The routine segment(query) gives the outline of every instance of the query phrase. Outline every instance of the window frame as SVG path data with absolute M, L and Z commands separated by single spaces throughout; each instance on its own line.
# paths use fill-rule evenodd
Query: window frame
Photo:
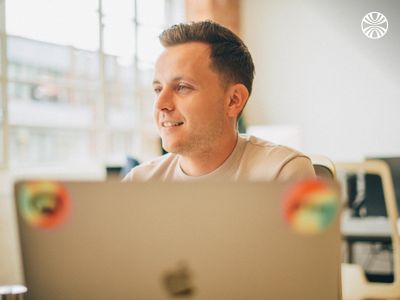
M 134 13 L 130 23 L 133 28 L 134 36 L 133 62 L 130 66 L 134 75 L 133 90 L 128 92 L 129 96 L 136 98 L 132 106 L 132 114 L 134 118 L 135 127 L 126 129 L 114 128 L 107 118 L 109 111 L 107 108 L 110 104 L 109 94 L 114 94 L 108 89 L 109 85 L 107 79 L 107 64 L 106 60 L 109 54 L 105 53 L 104 46 L 104 41 L 105 37 L 104 32 L 104 21 L 103 0 L 97 0 L 98 8 L 96 12 L 98 17 L 98 29 L 99 41 L 97 53 L 98 55 L 98 73 L 95 79 L 99 84 L 98 93 L 99 97 L 96 102 L 96 119 L 93 125 L 95 135 L 97 151 L 98 155 L 96 161 L 97 165 L 107 166 L 116 154 L 122 157 L 121 153 L 116 152 L 111 148 L 107 148 L 107 143 L 108 139 L 114 136 L 116 137 L 127 134 L 131 134 L 131 139 L 125 137 L 125 145 L 135 144 L 143 134 L 142 132 L 148 131 L 149 124 L 144 124 L 142 113 L 143 105 L 137 94 L 143 94 L 143 85 L 138 78 L 141 72 L 140 64 L 147 61 L 142 62 L 138 54 L 138 34 L 139 28 L 151 25 L 146 23 L 139 23 L 138 10 L 138 4 L 140 0 L 131 0 L 133 4 Z M 4 159 L 0 159 L 0 169 L 10 169 L 12 161 L 10 151 L 11 140 L 9 135 L 11 131 L 18 127 L 29 128 L 29 126 L 19 125 L 16 127 L 10 124 L 9 106 L 10 100 L 8 91 L 9 85 L 14 79 L 8 78 L 9 64 L 9 57 L 7 53 L 7 38 L 12 35 L 6 32 L 6 2 L 11 0 L 0 0 L 0 19 L 2 20 L 0 26 L 1 50 L 1 74 L 0 78 L 1 92 L 0 96 L 3 118 L 0 124 L 0 128 L 3 132 L 3 136 L 1 145 Z M 183 10 L 179 12 L 180 7 L 184 9 L 184 0 L 164 0 L 164 9 L 165 21 L 162 27 L 165 27 L 178 20 L 183 22 Z M 175 13 L 175 20 L 172 20 L 170 10 L 178 7 L 178 14 Z M 54 161 L 55 166 L 61 165 L 62 161 Z M 25 168 L 24 166 L 12 167 L 18 169 Z M 32 163 L 40 166 L 40 162 L 34 162 Z M 70 48 L 75 49 L 71 46 L 65 46 Z
M 2 118 L 0 125 L 2 132 L 2 139 L 1 144 L 2 152 L 2 156 L 0 159 L 0 170 L 7 170 L 9 165 L 9 148 L 8 137 L 9 131 L 8 124 L 9 126 L 8 115 L 8 97 L 7 88 L 8 82 L 7 78 L 8 70 L 7 47 L 7 36 L 6 29 L 5 10 L 6 0 L 0 0 L 0 69 L 0 98 Z

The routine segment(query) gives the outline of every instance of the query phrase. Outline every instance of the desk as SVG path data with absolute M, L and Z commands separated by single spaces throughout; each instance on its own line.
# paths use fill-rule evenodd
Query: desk
M 391 245 L 391 233 L 390 224 L 388 218 L 384 217 L 374 217 L 358 218 L 350 217 L 348 214 L 344 213 L 341 220 L 341 227 L 342 237 L 346 242 L 348 246 L 348 262 L 351 263 L 353 262 L 353 247 L 355 243 L 360 242 L 368 242 L 373 243 L 377 242 L 386 245 Z M 399 228 L 399 221 L 398 226 Z

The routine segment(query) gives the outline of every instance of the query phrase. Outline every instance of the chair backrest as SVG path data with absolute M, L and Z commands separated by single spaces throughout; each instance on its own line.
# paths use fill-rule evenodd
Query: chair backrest
M 382 189 L 384 197 L 384 201 L 391 230 L 391 236 L 393 251 L 394 280 L 392 283 L 374 282 L 368 282 L 362 270 L 361 266 L 354 264 L 342 264 L 342 282 L 344 299 L 360 299 L 371 298 L 375 299 L 400 298 L 400 241 L 399 230 L 397 226 L 398 214 L 397 206 L 391 171 L 387 163 L 381 160 L 369 160 L 361 163 L 336 163 L 336 166 L 339 171 L 356 174 L 359 173 L 375 175 L 380 177 L 382 185 Z
M 324 179 L 330 180 L 334 180 L 336 177 L 336 171 L 334 163 L 328 158 L 326 156 L 318 155 L 309 155 L 309 156 L 311 160 L 317 177 Z
M 387 216 L 387 213 L 384 200 L 384 196 L 383 192 L 382 183 L 380 176 L 371 174 L 365 174 L 365 195 L 364 204 L 367 216 Z M 392 175 L 392 179 L 397 205 L 399 210 L 400 202 L 400 157 L 378 157 L 374 158 L 369 158 L 366 160 L 380 160 L 385 162 L 388 166 Z
M 364 173 L 362 174 L 346 174 L 347 196 L 349 206 L 352 210 L 352 215 L 365 217 L 370 216 L 380 216 L 387 217 L 387 212 L 385 202 L 382 179 L 379 174 Z M 367 161 L 376 160 L 385 162 L 388 166 L 391 174 L 391 180 L 393 183 L 398 209 L 400 206 L 400 157 L 379 157 L 375 158 L 367 158 Z

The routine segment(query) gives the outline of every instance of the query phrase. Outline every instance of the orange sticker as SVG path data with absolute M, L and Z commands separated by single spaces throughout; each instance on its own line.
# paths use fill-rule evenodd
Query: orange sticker
M 67 189 L 60 183 L 48 181 L 39 181 L 35 182 L 28 182 L 22 183 L 18 192 L 18 203 L 21 214 L 27 223 L 41 229 L 53 229 L 63 224 L 66 220 L 70 213 L 71 203 Z
M 283 214 L 284 218 L 296 232 L 307 234 L 315 234 L 326 230 L 334 221 L 339 209 L 339 202 L 337 192 L 326 182 L 316 179 L 311 179 L 298 182 L 289 187 L 288 191 L 284 194 L 283 203 Z

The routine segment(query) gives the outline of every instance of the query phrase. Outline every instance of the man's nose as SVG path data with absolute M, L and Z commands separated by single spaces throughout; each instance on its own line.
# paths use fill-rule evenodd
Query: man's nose
M 155 105 L 157 110 L 165 110 L 172 111 L 174 108 L 174 101 L 173 94 L 169 89 L 165 88 L 158 94 L 156 101 L 156 103 Z

